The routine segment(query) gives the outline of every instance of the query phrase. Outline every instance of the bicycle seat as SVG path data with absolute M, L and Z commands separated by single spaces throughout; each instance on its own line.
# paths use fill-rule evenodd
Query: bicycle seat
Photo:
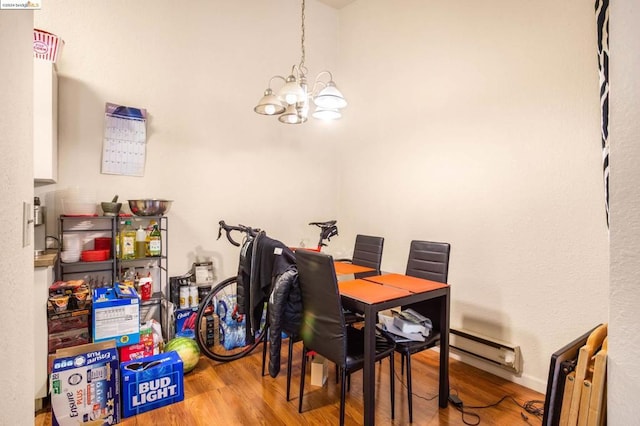
M 331 221 L 319 222 L 312 222 L 308 224 L 310 225 L 314 225 L 323 228 L 334 226 L 337 222 L 337 220 L 329 220 Z

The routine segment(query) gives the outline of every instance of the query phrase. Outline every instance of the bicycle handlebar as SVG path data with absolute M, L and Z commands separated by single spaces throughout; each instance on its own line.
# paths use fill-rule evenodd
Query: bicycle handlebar
M 233 231 L 238 231 L 242 233 L 245 233 L 255 238 L 261 230 L 258 228 L 253 228 L 245 226 L 240 224 L 236 226 L 231 225 L 227 225 L 222 219 L 219 223 L 219 230 L 217 240 L 222 236 L 222 230 L 224 230 L 226 234 L 226 237 L 231 244 L 237 247 L 241 245 L 232 238 L 231 233 Z

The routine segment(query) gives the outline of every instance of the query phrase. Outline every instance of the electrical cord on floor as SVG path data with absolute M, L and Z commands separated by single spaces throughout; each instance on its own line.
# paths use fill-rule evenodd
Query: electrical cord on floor
M 449 397 L 449 401 L 457 410 L 461 412 L 461 416 L 462 420 L 465 425 L 475 426 L 480 424 L 481 419 L 479 415 L 473 412 L 465 411 L 465 407 L 462 401 L 459 397 L 457 391 L 454 393 L 450 393 Z M 465 415 L 474 418 L 478 421 L 472 423 L 466 419 L 465 420 Z
M 437 398 L 439 394 L 435 394 L 435 395 L 431 397 L 427 397 L 417 394 L 414 392 L 412 392 L 412 395 L 423 400 L 427 401 L 431 401 Z M 401 376 L 400 377 L 396 371 L 394 371 L 394 373 L 395 377 L 399 380 L 400 384 L 407 390 L 407 386 Z
M 541 419 L 544 412 L 544 401 L 540 400 L 529 400 L 522 404 L 515 399 L 512 395 L 505 395 L 495 403 L 482 406 L 465 406 L 459 396 L 457 390 L 452 388 L 450 390 L 449 401 L 461 414 L 463 423 L 470 426 L 476 426 L 480 424 L 481 420 L 480 416 L 476 413 L 468 411 L 466 409 L 482 409 L 496 407 L 504 401 L 508 399 L 528 413 Z M 427 398 L 412 391 L 413 396 L 427 401 L 431 401 L 437 398 L 439 394 Z M 395 376 L 403 387 L 407 390 L 407 385 L 397 371 L 393 371 Z M 524 412 L 520 412 L 521 416 L 523 420 L 528 421 L 529 417 Z M 464 418 L 465 416 L 472 417 L 478 420 L 473 423 Z
M 449 400 L 455 407 L 458 410 L 462 413 L 462 420 L 466 425 L 477 426 L 480 422 L 480 416 L 474 412 L 464 411 L 467 409 L 482 409 L 496 407 L 504 401 L 506 400 L 510 400 L 518 406 L 528 413 L 540 418 L 543 416 L 544 408 L 544 401 L 540 400 L 531 400 L 521 404 L 520 402 L 515 399 L 512 395 L 506 395 L 496 402 L 495 403 L 481 406 L 465 406 L 457 393 L 450 394 Z M 465 415 L 477 418 L 477 422 L 473 423 L 468 422 L 465 418 Z M 520 413 L 523 420 L 528 421 L 529 417 L 523 412 Z

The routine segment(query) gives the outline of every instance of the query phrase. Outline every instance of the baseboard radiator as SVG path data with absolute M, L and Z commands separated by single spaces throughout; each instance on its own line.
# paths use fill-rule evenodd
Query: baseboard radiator
M 515 373 L 519 373 L 521 369 L 521 354 L 520 347 L 475 333 L 467 330 L 450 329 L 450 348 L 455 352 L 462 354 L 470 355 L 476 358 L 490 363 Z

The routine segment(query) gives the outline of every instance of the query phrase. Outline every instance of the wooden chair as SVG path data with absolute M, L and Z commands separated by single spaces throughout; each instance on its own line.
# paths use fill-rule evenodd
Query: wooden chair
M 450 244 L 446 243 L 415 240 L 411 242 L 406 271 L 406 275 L 444 283 L 447 283 L 450 252 Z M 412 387 L 411 364 L 411 355 L 435 346 L 440 342 L 439 314 L 431 300 L 414 305 L 405 306 L 401 308 L 411 308 L 432 319 L 433 327 L 431 333 L 424 342 L 397 342 L 395 350 L 401 354 L 401 373 L 404 373 L 405 358 L 407 367 L 407 389 L 409 413 L 409 421 L 412 422 Z M 435 314 L 429 315 L 429 311 Z
M 364 330 L 346 326 L 332 257 L 322 253 L 307 251 L 298 251 L 296 255 L 303 308 L 303 320 L 301 331 L 303 342 L 302 362 L 299 401 L 299 412 L 302 412 L 307 355 L 310 350 L 335 363 L 341 374 L 340 426 L 344 424 L 347 376 L 364 367 Z M 385 334 L 378 334 L 376 342 L 375 361 L 381 360 L 388 357 L 390 361 L 390 377 L 391 417 L 394 417 L 394 341 Z

